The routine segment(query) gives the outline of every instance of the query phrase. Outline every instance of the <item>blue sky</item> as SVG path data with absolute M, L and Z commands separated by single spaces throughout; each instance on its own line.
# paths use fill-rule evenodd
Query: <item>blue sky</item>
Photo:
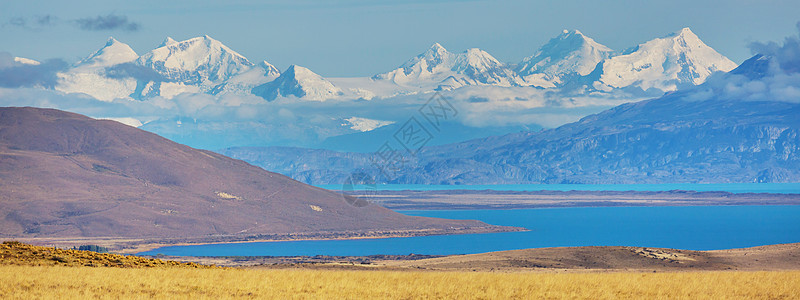
M 292 64 L 305 66 L 326 77 L 367 76 L 393 69 L 437 41 L 454 53 L 473 47 L 483 48 L 501 61 L 517 62 L 565 29 L 578 29 L 599 42 L 619 51 L 688 26 L 708 44 L 738 63 L 752 55 L 747 46 L 750 42 L 778 40 L 795 33 L 800 1 L 759 0 L 705 1 L 701 0 L 645 1 L 469 1 L 447 0 L 422 1 L 358 0 L 336 1 L 71 1 L 4 1 L 0 10 L 0 51 L 35 59 L 60 58 L 73 62 L 96 51 L 110 35 L 129 44 L 140 54 L 158 46 L 167 35 L 179 40 L 208 34 L 254 61 L 266 60 L 282 70 Z

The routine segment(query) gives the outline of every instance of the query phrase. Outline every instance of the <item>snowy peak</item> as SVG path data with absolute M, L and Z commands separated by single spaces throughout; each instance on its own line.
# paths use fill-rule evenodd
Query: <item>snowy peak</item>
M 741 64 L 733 70 L 728 73 L 730 74 L 743 75 L 747 77 L 752 80 L 760 79 L 766 77 L 770 72 L 771 65 L 773 58 L 769 56 L 767 56 L 760 54 L 756 54 L 756 55 L 748 59 Z
M 164 47 L 172 45 L 177 43 L 179 43 L 170 37 L 166 37 L 166 39 L 157 47 Z
M 39 65 L 42 63 L 40 62 L 35 60 L 22 57 L 13 57 L 14 62 L 19 64 L 26 65 Z
M 401 67 L 406 75 L 412 75 L 413 73 L 417 73 L 423 76 L 439 72 L 447 68 L 451 63 L 453 55 L 438 43 L 434 43 L 426 52 L 404 63 Z
M 107 71 L 116 67 L 122 67 L 126 64 L 134 61 L 139 57 L 128 45 L 110 37 L 103 47 L 88 57 L 75 64 L 73 68 L 58 74 L 58 84 L 54 89 L 67 93 L 84 93 L 102 101 L 111 101 L 115 99 L 128 97 L 134 90 L 136 86 L 136 80 L 129 78 L 122 78 L 114 76 L 109 76 Z
M 153 50 L 141 56 L 135 63 L 151 68 L 170 79 L 190 84 L 207 85 L 214 82 L 221 82 L 236 74 L 248 69 L 254 66 L 246 58 L 214 39 L 206 35 L 202 37 L 198 37 L 179 42 L 175 42 L 168 38 L 163 46 Z
M 470 69 L 475 69 L 481 71 L 486 71 L 493 68 L 503 67 L 504 64 L 502 63 L 485 51 L 477 48 L 473 48 L 466 50 L 462 55 L 456 55 L 452 70 L 460 73 Z
M 111 36 L 103 47 L 88 57 L 77 63 L 76 67 L 106 67 L 134 61 L 138 58 L 138 54 L 128 45 L 119 41 L 112 37 Z
M 440 82 L 447 86 L 449 82 L 459 82 L 459 86 L 471 84 L 494 84 L 504 86 L 518 85 L 522 81 L 502 63 L 485 51 L 475 48 L 469 49 L 461 53 L 452 53 L 436 42 L 423 53 L 409 60 L 395 70 L 374 76 L 373 79 L 392 81 L 401 85 L 420 87 L 441 87 Z
M 425 53 L 424 56 L 427 58 L 445 57 L 449 55 L 451 53 L 445 49 L 442 45 L 438 43 L 434 43 Z
M 267 77 L 271 77 L 276 78 L 280 76 L 280 72 L 275 66 L 271 64 L 266 61 L 263 61 L 259 63 L 257 67 L 258 67 L 264 70 L 264 75 Z
M 720 71 L 727 72 L 735 68 L 736 64 L 707 45 L 687 27 L 675 33 L 643 43 L 625 54 L 611 58 L 603 63 L 601 77 L 594 87 L 607 88 L 638 87 L 645 91 L 652 89 L 663 91 L 673 91 L 682 86 L 702 84 L 712 73 Z
M 487 52 L 477 48 L 472 48 L 455 56 L 451 70 L 457 74 L 463 75 L 465 80 L 473 84 L 497 85 L 502 86 L 518 86 L 524 82 L 518 76 L 503 63 L 499 61 Z
M 565 30 L 536 51 L 534 55 L 524 58 L 515 70 L 528 81 L 532 83 L 539 81 L 548 81 L 554 83 L 554 85 L 563 83 L 567 76 L 577 75 L 584 76 L 592 72 L 598 63 L 611 56 L 613 50 L 593 40 L 577 30 Z
M 343 94 L 341 90 L 317 74 L 304 67 L 292 65 L 277 78 L 273 81 L 258 86 L 252 89 L 252 93 L 269 101 L 273 101 L 279 97 L 287 97 L 292 96 L 306 100 L 321 101 L 337 97 Z

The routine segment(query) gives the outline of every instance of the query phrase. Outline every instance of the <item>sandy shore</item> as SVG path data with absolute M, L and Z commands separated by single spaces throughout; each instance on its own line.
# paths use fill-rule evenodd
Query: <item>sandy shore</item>
M 375 204 L 397 210 L 410 209 L 432 210 L 439 209 L 507 209 L 530 208 L 587 207 L 636 206 L 699 206 L 722 205 L 800 205 L 800 194 L 744 193 L 715 192 L 675 191 L 519 191 L 465 190 L 416 191 L 408 190 L 404 191 L 381 191 L 376 194 L 363 195 L 353 194 Z

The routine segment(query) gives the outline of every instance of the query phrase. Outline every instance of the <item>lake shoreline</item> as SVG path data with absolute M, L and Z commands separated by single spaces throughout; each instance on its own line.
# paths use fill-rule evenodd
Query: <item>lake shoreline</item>
M 353 270 L 433 271 L 535 272 L 641 272 L 666 271 L 670 272 L 693 271 L 765 271 L 800 270 L 800 243 L 791 243 L 719 250 L 698 251 L 678 249 L 649 247 L 611 246 L 551 247 L 491 252 L 461 255 L 421 255 L 417 254 L 399 255 L 340 256 L 231 256 L 227 257 L 181 256 L 144 256 L 148 257 L 219 266 L 242 268 L 292 269 Z
M 537 209 L 434 210 L 408 210 L 402 212 L 408 215 L 439 218 L 480 220 L 485 223 L 526 228 L 527 231 L 478 234 L 463 234 L 393 238 L 290 241 L 258 243 L 168 247 L 139 254 L 155 255 L 159 254 L 183 256 L 342 256 L 397 255 L 417 254 L 434 255 L 470 254 L 531 248 L 595 246 L 641 246 L 687 249 L 699 251 L 749 247 L 763 245 L 800 242 L 797 238 L 800 228 L 796 222 L 800 205 L 717 205 L 711 206 L 604 207 L 592 207 Z M 751 233 L 744 237 L 740 232 Z
M 635 207 L 745 205 L 800 205 L 800 194 L 782 193 L 735 193 L 720 191 L 685 191 L 681 190 L 665 191 L 505 191 L 483 190 L 402 190 L 398 191 L 384 191 L 364 193 L 364 191 L 352 191 L 347 194 L 393 210 L 464 210 L 487 209 L 522 209 L 545 208 L 595 207 Z

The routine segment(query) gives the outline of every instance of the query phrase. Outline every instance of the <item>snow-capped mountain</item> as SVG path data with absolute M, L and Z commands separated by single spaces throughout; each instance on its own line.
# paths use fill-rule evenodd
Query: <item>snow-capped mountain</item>
M 534 54 L 515 66 L 501 62 L 485 51 L 475 48 L 459 53 L 450 52 L 437 43 L 421 54 L 409 60 L 397 69 L 368 78 L 345 78 L 331 79 L 336 85 L 305 68 L 292 66 L 285 75 L 268 62 L 256 64 L 209 36 L 197 37 L 180 42 L 168 37 L 157 48 L 139 56 L 127 45 L 112 38 L 102 48 L 59 75 L 57 90 L 69 93 L 84 93 L 104 101 L 122 98 L 145 100 L 156 97 L 171 98 L 181 93 L 194 93 L 247 95 L 255 94 L 269 100 L 290 96 L 311 100 L 387 98 L 441 90 L 452 90 L 469 86 L 471 97 L 484 98 L 525 99 L 530 93 L 524 89 L 530 86 L 574 94 L 599 91 L 603 94 L 618 93 L 636 93 L 638 87 L 650 96 L 677 89 L 682 86 L 701 84 L 712 72 L 732 70 L 735 64 L 706 45 L 687 28 L 669 36 L 649 41 L 617 56 L 611 49 L 575 30 L 567 31 L 552 39 Z
M 279 97 L 287 97 L 292 96 L 306 100 L 318 101 L 322 101 L 343 95 L 342 91 L 331 83 L 312 71 L 304 67 L 292 65 L 277 78 L 270 82 L 257 86 L 252 89 L 252 94 L 263 98 L 269 101 L 272 101 Z
M 341 125 L 347 127 L 351 129 L 363 132 L 371 131 L 378 128 L 396 123 L 392 121 L 377 120 L 359 117 L 351 117 L 343 120 L 346 122 Z
M 543 87 L 555 87 L 576 76 L 586 76 L 594 70 L 598 63 L 610 57 L 614 51 L 606 46 L 601 44 L 586 36 L 578 30 L 564 30 L 562 34 L 552 39 L 538 50 L 534 55 L 524 58 L 522 62 L 518 64 L 515 70 L 528 84 Z
M 640 88 L 644 91 L 655 89 L 662 91 L 673 91 L 682 86 L 698 85 L 702 83 L 713 73 L 718 71 L 727 72 L 735 68 L 736 64 L 704 43 L 687 27 L 679 31 L 662 38 L 658 38 L 639 45 L 623 54 L 606 60 L 599 66 L 601 73 L 599 79 L 593 84 L 595 89 L 604 90 L 609 90 L 613 88 L 636 87 Z
M 164 47 L 179 43 L 177 41 L 170 37 L 166 37 L 164 41 L 158 46 L 158 48 L 163 47 Z
M 138 58 L 136 52 L 128 45 L 110 37 L 103 47 L 91 55 L 75 64 L 75 66 L 66 72 L 58 74 L 58 84 L 55 88 L 60 91 L 68 93 L 84 93 L 103 101 L 109 101 L 130 96 L 136 88 L 137 84 L 136 80 L 131 78 L 119 78 L 112 76 L 107 76 L 105 69 L 118 65 L 132 62 Z
M 13 57 L 14 62 L 17 63 L 25 65 L 38 65 L 42 64 L 40 62 L 35 60 L 22 57 Z
M 379 80 L 389 80 L 399 85 L 427 89 L 433 88 L 440 89 L 452 89 L 467 85 L 481 85 L 518 86 L 523 84 L 522 79 L 502 63 L 485 51 L 475 48 L 469 49 L 461 53 L 451 53 L 439 44 L 435 43 L 425 52 L 411 59 L 393 71 L 376 75 L 372 78 Z
M 96 68 L 107 67 L 119 64 L 131 62 L 137 59 L 139 56 L 130 46 L 111 37 L 107 41 L 106 45 L 88 57 L 82 60 L 76 64 L 76 67 L 91 67 Z
M 247 95 L 251 94 L 252 89 L 255 87 L 274 80 L 280 76 L 280 71 L 274 66 L 263 60 L 262 62 L 247 70 L 233 76 L 224 82 L 214 87 L 210 92 L 212 94 L 224 94 Z
M 198 37 L 179 42 L 173 40 L 169 38 L 164 42 L 162 46 L 144 54 L 136 60 L 136 64 L 153 69 L 169 80 L 193 85 L 210 86 L 220 83 L 241 72 L 249 69 L 255 65 L 241 55 L 207 35 L 202 37 Z

